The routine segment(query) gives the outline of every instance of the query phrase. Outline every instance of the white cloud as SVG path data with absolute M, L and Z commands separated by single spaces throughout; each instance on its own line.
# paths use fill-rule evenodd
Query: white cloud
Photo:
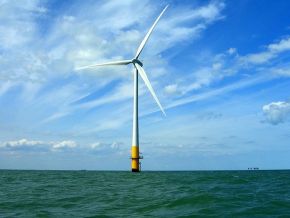
M 244 57 L 242 57 L 242 60 L 246 62 L 247 63 L 256 64 L 260 64 L 264 63 L 268 61 L 276 56 L 276 54 L 272 52 L 266 51 L 267 52 L 263 52 L 254 54 L 250 54 Z
M 105 143 L 99 142 L 95 142 L 90 145 L 91 150 L 87 152 L 92 153 L 98 155 L 116 154 L 120 154 L 123 155 L 128 149 L 124 147 L 122 142 Z
M 9 147 L 13 148 L 26 147 L 30 147 L 37 146 L 45 144 L 44 142 L 40 141 L 31 140 L 23 139 L 19 139 L 21 140 L 12 141 L 8 141 L 1 144 L 1 147 Z
M 113 149 L 114 149 L 118 150 L 120 147 L 120 143 L 116 142 L 113 142 L 110 147 Z
M 275 125 L 282 123 L 286 121 L 290 118 L 290 104 L 289 102 L 279 101 L 277 102 L 273 102 L 269 104 L 265 105 L 264 105 L 262 109 L 268 123 Z
M 0 76 L 2 80 L 12 82 L 1 88 L 0 93 L 4 94 L 19 80 L 24 91 L 22 98 L 29 103 L 30 110 L 36 110 L 41 113 L 43 124 L 47 124 L 51 121 L 55 121 L 80 111 L 112 103 L 120 103 L 132 97 L 132 82 L 129 68 L 103 68 L 79 72 L 73 72 L 73 67 L 114 59 L 130 58 L 134 55 L 139 44 L 150 26 L 162 9 L 161 4 L 157 6 L 148 1 L 142 1 L 136 5 L 134 1 L 117 2 L 113 1 L 105 1 L 101 3 L 89 4 L 76 2 L 74 7 L 54 14 L 54 19 L 49 19 L 53 9 L 46 8 L 46 3 L 36 0 L 27 1 L 20 5 L 15 1 L 7 1 L 1 7 L 0 19 L 8 22 L 1 22 L 3 29 L 0 39 L 0 49 L 6 49 L 5 54 L 0 56 Z M 143 55 L 148 57 L 146 69 L 149 73 L 153 72 L 150 78 L 155 90 L 158 94 L 159 84 L 154 81 L 159 80 L 160 76 L 166 72 L 167 61 L 158 54 L 175 45 L 181 41 L 192 40 L 211 24 L 223 17 L 221 13 L 226 4 L 216 1 L 191 8 L 182 6 L 170 7 L 164 15 L 146 46 Z M 114 79 L 120 79 L 121 81 L 114 90 L 98 98 L 79 105 L 70 105 L 74 100 L 93 92 L 104 84 L 108 84 Z M 54 85 L 54 81 L 64 80 L 70 76 L 77 76 L 76 81 L 70 81 L 62 87 Z M 100 128 L 102 129 L 110 127 L 115 128 L 126 121 L 113 121 Z M 83 80 L 93 78 L 85 87 L 80 86 Z M 9 30 L 6 34 L 4 29 L 11 30 L 15 37 L 9 36 Z M 46 25 L 50 26 L 45 31 L 45 35 L 41 34 Z M 140 95 L 144 93 L 141 86 Z M 136 13 L 131 13 L 133 9 Z M 151 55 L 146 55 L 147 51 Z M 82 78 L 86 78 L 78 82 Z
M 171 102 L 167 105 L 166 105 L 165 109 L 168 109 L 176 107 L 190 103 L 210 98 L 215 96 L 222 95 L 229 92 L 240 89 L 250 86 L 268 81 L 272 79 L 273 78 L 269 76 L 259 75 L 259 76 L 252 78 L 245 79 L 235 83 L 219 88 L 206 92 L 205 92 L 187 97 L 182 98 Z M 145 115 L 155 112 L 157 112 L 155 110 L 151 111 Z
M 183 42 L 187 40 L 192 40 L 200 36 L 203 30 L 213 23 L 223 18 L 221 13 L 225 6 L 226 5 L 222 2 L 215 1 L 201 7 L 189 8 L 169 8 L 168 10 L 174 11 L 174 16 L 167 17 L 165 16 L 166 22 L 161 21 L 156 30 L 152 36 L 153 39 L 149 42 L 150 46 L 150 55 L 158 54 L 167 49 L 175 46 L 176 43 Z M 190 21 L 191 25 L 187 25 Z
M 52 146 L 52 150 L 62 150 L 75 148 L 77 147 L 77 143 L 75 141 L 67 140 L 68 141 L 63 141 L 56 143 L 55 142 Z
M 277 53 L 285 51 L 290 50 L 290 37 L 288 37 L 286 38 L 281 40 L 277 43 L 275 43 L 268 45 L 268 49 L 273 52 Z
M 49 151 L 50 143 L 44 142 L 45 141 L 29 140 L 24 138 L 24 139 L 9 141 L 4 142 L 0 144 L 0 149 L 9 150 L 7 151 L 24 152 L 37 152 L 35 153 L 42 152 L 47 152 Z
M 290 45 L 290 37 L 280 40 L 279 42 L 270 44 L 266 46 L 266 51 L 258 53 L 253 53 L 243 56 L 238 55 L 236 48 L 230 48 L 225 52 L 208 57 L 205 58 L 206 65 L 199 68 L 183 77 L 178 79 L 175 83 L 165 86 L 164 91 L 166 95 L 178 95 L 179 99 L 168 101 L 166 108 L 170 108 L 184 104 L 218 95 L 244 87 L 273 79 L 278 76 L 289 76 L 290 74 L 289 66 L 274 66 L 266 70 L 264 69 L 254 68 L 256 64 L 263 64 L 274 57 L 278 57 L 280 53 L 290 50 L 289 43 Z M 250 79 L 237 81 L 233 84 L 220 88 L 220 87 L 215 90 L 208 91 L 207 93 L 200 93 L 197 95 L 188 97 L 183 97 L 196 90 L 199 90 L 205 87 L 210 87 L 212 84 L 217 83 L 226 77 L 235 76 L 240 72 L 246 70 L 250 65 L 251 69 L 251 74 L 242 73 Z
M 44 7 L 39 7 L 39 0 L 25 0 L 20 4 L 16 1 L 11 1 L 2 1 L 0 9 L 0 21 L 1 19 L 0 28 L 0 37 L 1 47 L 6 48 L 10 48 L 14 46 L 19 46 L 31 41 L 32 37 L 35 33 L 36 29 L 36 25 L 33 19 L 46 11 Z
M 236 48 L 229 48 L 227 51 L 230 55 L 235 54 L 237 52 Z
M 110 142 L 112 143 L 102 142 L 99 141 L 89 144 L 89 146 L 81 146 L 76 142 L 72 140 L 54 141 L 46 141 L 34 140 L 30 140 L 23 138 L 24 139 L 8 141 L 0 143 L 0 149 L 5 151 L 26 152 L 35 152 L 33 153 L 42 152 L 71 152 L 77 149 L 79 152 L 100 153 L 104 154 L 105 153 L 120 153 L 128 149 L 124 147 L 122 142 Z
M 221 53 L 216 55 L 212 57 L 207 58 L 205 66 L 199 67 L 192 72 L 191 73 L 187 73 L 176 81 L 176 83 L 168 85 L 163 89 L 166 94 L 177 95 L 181 97 L 187 94 L 192 91 L 202 89 L 200 88 L 209 87 L 213 83 L 221 80 L 226 77 L 228 77 L 237 74 L 237 67 L 233 64 L 229 66 L 227 62 L 231 62 L 232 57 L 227 52 Z
M 39 28 L 37 20 L 46 16 L 47 10 L 43 5 L 43 2 L 36 0 L 25 0 L 20 4 L 16 1 L 13 0 L 9 1 L 2 1 L 0 9 L 0 49 L 3 51 L 0 60 L 1 69 L 0 70 L 0 78 L 7 80 L 19 81 L 28 80 L 40 80 L 45 79 L 41 76 L 44 71 L 47 71 L 45 60 L 45 55 L 39 48 L 39 40 L 43 46 L 43 42 L 40 38 L 39 33 Z
M 170 84 L 172 85 L 167 85 L 164 89 L 165 93 L 169 95 L 174 94 L 177 92 L 177 84 Z
M 265 63 L 270 60 L 276 58 L 280 53 L 285 52 L 290 50 L 290 37 L 287 37 L 283 39 L 276 43 L 268 44 L 270 45 L 266 46 L 266 51 L 265 51 L 258 53 L 249 54 L 240 58 L 240 60 L 244 63 L 249 64 L 247 63 L 254 64 L 261 64 Z
M 93 149 L 97 149 L 101 147 L 103 145 L 99 142 L 96 142 L 92 144 L 89 146 Z
M 283 66 L 273 67 L 271 70 L 271 71 L 274 75 L 281 76 L 289 77 L 290 75 L 290 67 L 289 65 L 287 66 Z
M 5 149 L 7 149 L 15 151 L 24 151 L 28 152 L 33 151 L 37 152 L 46 151 L 44 152 L 53 151 L 58 151 L 72 149 L 77 147 L 77 143 L 71 140 L 60 141 L 56 142 L 50 141 L 30 140 L 24 138 L 24 139 L 9 141 L 4 142 L 0 144 L 0 148 Z

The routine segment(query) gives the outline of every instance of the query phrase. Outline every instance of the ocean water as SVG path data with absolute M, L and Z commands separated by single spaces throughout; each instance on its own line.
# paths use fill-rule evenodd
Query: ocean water
M 79 171 L 18 171 L 0 170 L 0 217 L 132 217 L 264 217 L 290 217 L 290 171 L 204 171 L 182 172 L 143 172 L 139 173 L 123 172 Z

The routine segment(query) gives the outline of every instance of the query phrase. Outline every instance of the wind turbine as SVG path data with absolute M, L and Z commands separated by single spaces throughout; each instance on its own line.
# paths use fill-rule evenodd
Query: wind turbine
M 124 65 L 133 64 L 135 69 L 134 76 L 134 93 L 133 116 L 133 128 L 132 137 L 131 162 L 132 172 L 139 172 L 140 168 L 139 159 L 143 158 L 139 154 L 139 139 L 138 116 L 138 75 L 140 75 L 156 102 L 164 115 L 166 116 L 165 112 L 158 99 L 154 91 L 148 78 L 146 73 L 143 68 L 143 63 L 139 59 L 139 57 L 154 28 L 166 10 L 168 6 L 168 4 L 160 14 L 155 21 L 149 30 L 140 44 L 137 50 L 136 54 L 134 58 L 130 60 L 124 60 L 108 62 L 107 63 L 95 64 L 77 68 L 76 70 L 81 70 L 85 69 L 98 67 L 103 66 Z

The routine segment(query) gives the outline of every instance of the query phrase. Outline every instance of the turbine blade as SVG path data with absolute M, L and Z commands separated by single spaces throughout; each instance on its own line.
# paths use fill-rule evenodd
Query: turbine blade
M 104 63 L 96 64 L 85 66 L 79 67 L 74 70 L 82 70 L 84 69 L 97 67 L 102 66 L 106 66 L 121 65 L 126 65 L 132 63 L 132 60 L 123 60 L 119 61 L 116 61 Z
M 139 59 L 138 58 L 144 47 L 147 41 L 156 25 L 163 14 L 168 7 L 170 5 L 167 5 L 160 14 L 151 27 L 145 36 L 138 48 L 136 54 L 135 59 Z
M 133 65 L 136 67 L 136 68 L 141 77 L 145 83 L 150 92 L 158 105 L 165 117 L 166 115 L 166 114 L 158 99 L 148 78 L 147 75 L 144 70 L 140 65 L 136 63 L 136 64 Z

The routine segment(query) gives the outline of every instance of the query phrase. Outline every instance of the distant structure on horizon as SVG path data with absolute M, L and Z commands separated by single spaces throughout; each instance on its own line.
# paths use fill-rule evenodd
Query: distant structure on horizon
M 257 167 L 252 167 L 248 168 L 248 170 L 259 170 L 259 168 Z
M 76 70 L 80 70 L 102 66 L 106 66 L 123 65 L 133 64 L 135 68 L 134 77 L 134 93 L 133 116 L 133 126 L 132 139 L 131 160 L 131 164 L 132 172 L 140 172 L 141 167 L 140 159 L 144 158 L 139 154 L 139 138 L 138 115 L 138 75 L 140 75 L 156 102 L 160 108 L 164 115 L 166 115 L 157 97 L 145 72 L 143 68 L 143 63 L 138 59 L 143 49 L 153 30 L 161 17 L 167 8 L 169 6 L 167 5 L 160 14 L 155 21 L 145 36 L 138 48 L 136 54 L 134 58 L 130 60 L 126 60 L 116 61 L 106 63 L 96 64 L 91 65 L 77 68 Z

